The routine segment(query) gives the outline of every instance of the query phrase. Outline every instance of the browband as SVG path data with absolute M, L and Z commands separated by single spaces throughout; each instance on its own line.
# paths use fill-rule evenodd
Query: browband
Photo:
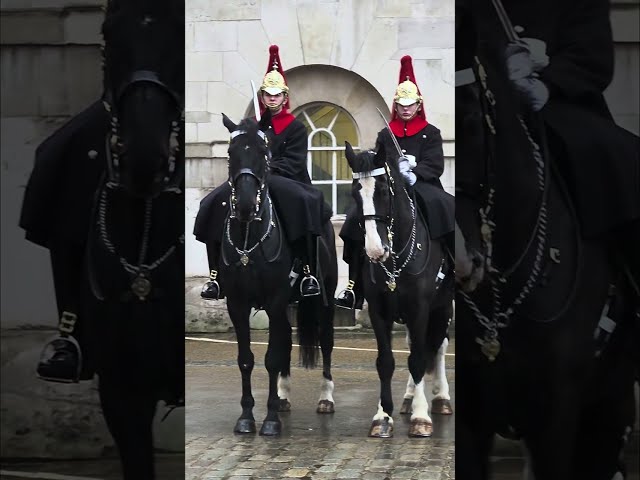
M 230 137 L 231 141 L 232 140 L 236 137 L 243 134 L 246 134 L 247 132 L 243 130 L 238 130 L 231 132 Z M 262 139 L 262 140 L 266 142 L 267 141 L 266 136 L 264 132 L 258 129 L 257 133 Z
M 353 179 L 357 179 L 377 176 L 385 174 L 386 172 L 385 168 L 381 167 L 375 169 L 371 171 L 361 172 L 353 172 Z

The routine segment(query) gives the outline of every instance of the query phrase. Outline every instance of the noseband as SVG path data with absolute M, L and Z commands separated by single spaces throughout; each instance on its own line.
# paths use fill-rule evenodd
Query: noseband
M 250 168 L 241 168 L 232 176 L 230 171 L 229 178 L 229 184 L 232 190 L 231 199 L 231 218 L 236 218 L 236 213 L 237 199 L 236 194 L 235 185 L 240 176 L 245 175 L 249 175 L 256 179 L 260 187 L 259 188 L 256 197 L 256 204 L 255 211 L 256 215 L 260 211 L 263 193 L 266 185 L 266 177 L 269 170 L 269 166 L 271 157 L 271 153 L 268 147 L 268 139 L 265 133 L 261 130 L 257 130 L 257 134 L 262 140 L 267 148 L 267 153 L 264 158 L 266 165 L 264 176 L 260 177 Z M 232 132 L 230 138 L 231 141 L 241 135 L 247 134 L 247 130 L 237 130 Z
M 119 134 L 119 123 L 117 105 L 124 93 L 130 86 L 142 82 L 152 83 L 162 88 L 174 100 L 181 111 L 179 119 L 171 121 L 171 131 L 169 135 L 169 144 L 170 148 L 167 173 L 163 180 L 163 192 L 169 192 L 180 193 L 181 174 L 176 169 L 176 157 L 180 149 L 179 136 L 185 115 L 183 102 L 179 94 L 173 89 L 161 81 L 157 73 L 149 70 L 137 70 L 132 73 L 130 78 L 118 88 L 115 97 L 111 88 L 106 88 L 103 99 L 103 104 L 110 118 L 110 129 L 106 137 L 107 182 L 107 188 L 122 188 L 120 158 L 123 147 Z

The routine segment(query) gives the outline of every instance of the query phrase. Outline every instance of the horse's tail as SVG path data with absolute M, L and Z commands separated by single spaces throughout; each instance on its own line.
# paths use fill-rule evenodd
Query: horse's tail
M 302 297 L 298 303 L 297 316 L 297 323 L 298 341 L 300 345 L 300 360 L 304 368 L 315 368 L 317 364 L 318 358 L 320 330 L 320 323 L 324 309 L 321 296 L 313 296 L 309 297 Z

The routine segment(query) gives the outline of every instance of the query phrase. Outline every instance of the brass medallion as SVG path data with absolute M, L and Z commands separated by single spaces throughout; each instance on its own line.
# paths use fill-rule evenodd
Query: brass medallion
M 500 343 L 497 338 L 493 338 L 495 339 L 485 340 L 481 341 L 481 350 L 483 354 L 487 357 L 490 362 L 494 361 L 499 353 L 501 348 Z
M 243 266 L 247 266 L 249 262 L 249 258 L 246 254 L 242 254 L 241 258 L 240 256 L 240 261 Z
M 151 290 L 151 282 L 143 273 L 139 273 L 136 277 L 131 284 L 131 289 L 134 294 L 142 301 L 148 296 Z
M 391 292 L 393 292 L 396 288 L 396 284 L 395 280 L 391 280 L 387 282 L 388 287 Z

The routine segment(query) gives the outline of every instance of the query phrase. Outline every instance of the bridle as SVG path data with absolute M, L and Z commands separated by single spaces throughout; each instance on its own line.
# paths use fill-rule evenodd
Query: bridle
M 169 151 L 167 172 L 162 182 L 162 191 L 180 193 L 180 186 L 184 172 L 182 168 L 176 168 L 176 158 L 180 150 L 180 134 L 185 115 L 183 100 L 176 91 L 160 80 L 159 76 L 156 72 L 148 70 L 135 70 L 126 81 L 122 83 L 114 94 L 111 88 L 106 87 L 103 97 L 103 105 L 109 117 L 110 129 L 106 136 L 107 188 L 113 189 L 122 187 L 120 157 L 123 151 L 123 145 L 120 138 L 119 131 L 120 126 L 117 106 L 125 92 L 131 86 L 144 82 L 157 85 L 169 95 L 180 109 L 180 115 L 171 122 L 171 130 L 169 136 Z
M 389 198 L 389 214 L 384 216 L 375 214 L 362 215 L 363 221 L 370 220 L 381 222 L 387 226 L 387 236 L 389 247 L 389 256 L 391 260 L 391 270 L 382 262 L 378 263 L 388 279 L 386 283 L 392 293 L 396 287 L 396 280 L 405 268 L 413 258 L 417 243 L 416 239 L 417 219 L 415 203 L 409 194 L 406 188 L 402 188 L 408 200 L 411 210 L 412 220 L 412 224 L 410 236 L 407 242 L 399 252 L 394 251 L 393 245 L 393 241 L 395 234 L 394 230 L 395 212 L 395 202 L 396 194 L 394 188 L 395 182 L 387 162 L 384 166 L 369 171 L 353 172 L 353 179 L 357 180 L 370 177 L 385 176 L 386 183 L 390 193 Z M 397 266 L 398 261 L 408 248 L 408 252 L 400 267 Z
M 271 153 L 268 144 L 268 139 L 265 133 L 261 130 L 257 130 L 257 135 L 264 143 L 267 152 L 264 156 L 264 160 L 266 164 L 262 177 L 259 177 L 251 168 L 242 168 L 233 174 L 231 173 L 230 156 L 228 160 L 229 178 L 228 182 L 232 191 L 231 195 L 230 208 L 231 218 L 236 218 L 237 199 L 235 186 L 239 178 L 243 175 L 249 175 L 258 181 L 259 188 L 256 197 L 256 202 L 255 213 L 258 214 L 261 208 L 261 204 L 266 186 L 266 179 L 268 174 L 271 157 Z M 231 133 L 230 143 L 237 137 L 249 133 L 245 130 L 236 130 Z M 258 219 L 256 217 L 251 220 Z
M 229 219 L 226 223 L 225 235 L 227 241 L 240 257 L 240 263 L 245 267 L 250 263 L 249 255 L 268 238 L 275 226 L 273 208 L 273 204 L 269 197 L 268 189 L 265 194 L 267 176 L 268 176 L 271 154 L 268 144 L 268 139 L 266 135 L 263 131 L 258 129 L 256 133 L 260 139 L 264 142 L 266 149 L 264 160 L 266 164 L 263 176 L 259 177 L 251 168 L 241 168 L 231 176 L 230 155 L 228 160 L 229 176 L 229 184 L 232 191 L 231 195 Z M 255 216 L 252 217 L 246 225 L 243 246 L 242 250 L 233 241 L 231 234 L 231 224 L 230 220 L 236 218 L 237 197 L 236 196 L 235 185 L 237 181 L 242 175 L 249 175 L 257 180 L 259 187 L 256 196 Z M 263 206 L 262 201 L 263 195 L 267 200 L 268 210 L 267 227 L 264 233 L 256 242 L 253 246 L 248 247 L 248 243 L 250 231 L 250 227 L 253 221 L 258 221 L 262 222 L 262 217 L 258 216 L 261 212 Z M 249 132 L 247 130 L 236 130 L 231 133 L 230 141 L 241 135 L 245 135 Z

